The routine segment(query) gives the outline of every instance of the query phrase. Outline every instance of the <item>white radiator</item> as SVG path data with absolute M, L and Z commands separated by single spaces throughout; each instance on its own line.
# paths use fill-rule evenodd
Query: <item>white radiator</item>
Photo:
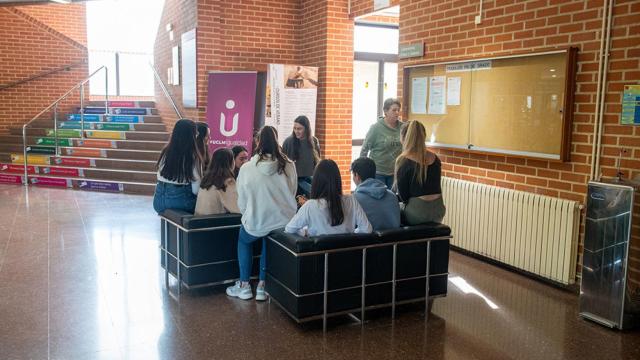
M 577 202 L 445 177 L 442 178 L 442 191 L 447 212 L 443 222 L 451 227 L 453 236 L 452 245 L 563 284 L 573 284 L 575 280 L 580 213 L 580 204 Z

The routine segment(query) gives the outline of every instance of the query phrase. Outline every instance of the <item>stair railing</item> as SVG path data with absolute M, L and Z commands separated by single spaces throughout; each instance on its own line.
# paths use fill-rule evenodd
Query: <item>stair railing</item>
M 157 80 L 164 94 L 167 98 L 171 104 L 178 117 L 178 119 L 182 119 L 182 116 L 175 103 L 173 99 L 155 68 L 152 63 L 148 63 L 151 68 L 154 74 L 155 79 Z
M 60 156 L 58 137 L 58 104 L 65 99 L 76 90 L 80 88 L 80 133 L 81 139 L 85 139 L 84 112 L 84 91 L 86 83 L 89 82 L 92 77 L 102 70 L 104 70 L 105 78 L 105 116 L 109 115 L 108 86 L 108 68 L 105 66 L 101 66 L 55 101 L 39 113 L 29 121 L 23 125 L 22 129 L 23 145 L 24 179 L 24 185 L 28 187 L 28 153 L 31 149 L 31 147 L 27 145 L 27 140 L 26 131 L 32 122 L 36 120 L 46 112 L 53 109 L 54 113 L 54 147 L 56 156 Z

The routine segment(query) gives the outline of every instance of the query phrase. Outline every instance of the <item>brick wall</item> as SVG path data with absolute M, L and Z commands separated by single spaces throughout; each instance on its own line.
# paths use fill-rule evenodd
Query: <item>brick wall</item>
M 197 120 L 199 115 L 197 109 L 182 107 L 182 87 L 167 84 L 167 69 L 172 66 L 172 47 L 177 46 L 181 46 L 181 35 L 195 28 L 197 23 L 197 0 L 166 0 L 157 33 L 154 48 L 154 63 L 155 67 L 180 111 L 183 117 L 191 118 Z M 170 131 L 174 123 L 178 120 L 175 112 L 168 101 L 156 80 L 154 92 L 156 103 L 159 113 L 167 124 Z M 173 28 L 174 36 L 173 40 L 170 40 L 169 32 L 166 29 L 167 24 L 171 24 Z M 199 41 L 199 34 L 196 41 Z M 182 73 L 180 77 L 182 80 Z
M 349 167 L 351 159 L 352 108 L 353 66 L 353 20 L 349 18 L 347 7 L 347 1 L 330 1 L 304 0 L 301 17 L 303 21 L 301 29 L 302 36 L 300 45 L 303 64 L 319 67 L 319 83 L 316 129 L 316 133 L 323 147 L 323 157 L 335 160 L 341 170 L 344 191 L 350 190 L 350 178 Z
M 478 13 L 479 2 L 470 0 L 442 1 L 429 0 L 415 1 L 400 0 L 400 43 L 412 43 L 420 40 L 424 41 L 427 53 L 424 58 L 401 61 L 400 67 L 414 64 L 509 54 L 515 52 L 549 50 L 574 46 L 579 48 L 571 148 L 571 162 L 561 163 L 504 156 L 479 155 L 449 150 L 437 150 L 444 162 L 443 169 L 445 176 L 584 202 L 589 174 L 593 136 L 597 64 L 602 16 L 602 1 L 564 0 L 506 0 L 484 1 L 483 23 L 475 26 L 474 18 Z M 603 134 L 602 169 L 604 176 L 614 176 L 616 160 L 620 147 L 629 150 L 622 156 L 621 169 L 627 177 L 640 176 L 640 127 L 619 125 L 622 93 L 624 84 L 638 84 L 640 77 L 639 65 L 640 51 L 640 1 L 618 0 L 614 9 L 614 15 Z M 636 205 L 636 225 L 633 230 L 635 244 L 640 244 L 640 206 Z M 631 253 L 633 268 L 640 269 L 640 247 L 635 246 Z
M 19 7 L 20 11 L 30 16 L 60 33 L 63 34 L 81 44 L 87 47 L 86 14 L 86 10 L 85 3 L 69 4 L 58 4 L 53 3 L 44 5 L 27 5 Z
M 23 84 L 0 90 L 0 133 L 7 133 L 9 127 L 21 126 L 88 75 L 86 62 L 87 52 L 84 46 L 22 12 L 22 7 L 1 7 L 0 12 L 0 35 L 0 85 L 6 85 L 70 64 L 83 63 L 67 71 L 63 71 Z M 63 106 L 63 110 L 79 103 L 79 97 L 75 94 Z M 67 14 L 64 18 L 73 20 L 73 14 Z M 51 113 L 44 116 L 51 117 Z

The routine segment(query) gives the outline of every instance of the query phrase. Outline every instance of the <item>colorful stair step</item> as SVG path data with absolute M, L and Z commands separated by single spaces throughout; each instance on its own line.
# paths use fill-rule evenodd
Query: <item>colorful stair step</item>
M 131 123 L 93 123 L 89 122 L 84 124 L 84 130 L 99 130 L 122 131 L 131 131 L 135 130 L 135 125 Z M 79 121 L 68 121 L 66 122 L 61 122 L 58 124 L 59 128 L 64 129 L 81 129 L 82 125 Z
M 107 152 L 103 149 L 81 148 L 66 148 L 62 150 L 64 154 L 69 156 L 88 157 L 99 157 L 103 158 L 107 157 Z
M 28 155 L 28 164 L 35 165 L 50 165 L 51 157 L 52 156 L 42 155 L 37 155 L 33 154 L 35 155 Z M 24 164 L 24 156 L 21 154 L 11 154 L 11 159 L 13 164 Z
M 84 122 L 102 122 L 125 123 L 144 123 L 144 120 L 142 116 L 134 115 L 93 115 L 85 114 L 84 117 Z M 71 114 L 67 116 L 67 121 L 82 121 L 82 116 L 79 114 Z
M 86 139 L 82 140 L 77 140 L 76 142 L 77 146 L 81 147 L 102 148 L 109 148 L 116 149 L 117 145 L 116 141 L 111 140 L 89 139 Z
M 1 174 L 0 172 L 0 184 L 22 184 L 23 182 L 23 177 L 18 175 Z
M 85 131 L 85 134 L 87 138 L 107 139 L 120 140 L 125 140 L 127 135 L 123 132 L 113 131 Z
M 84 177 L 84 169 L 71 168 L 51 167 L 38 167 L 38 174 L 61 176 Z
M 112 182 L 108 182 L 85 180 L 74 180 L 74 187 L 85 190 L 96 190 L 101 191 L 120 192 L 124 192 L 124 186 L 122 183 Z
M 29 146 L 27 149 L 28 153 L 33 154 L 43 154 L 54 155 L 55 153 L 55 147 L 37 146 Z
M 0 163 L 0 171 L 4 171 L 5 172 L 23 174 L 24 172 L 24 165 L 12 164 Z M 28 164 L 27 169 L 28 174 L 34 174 L 37 172 L 37 168 L 38 167 L 29 165 Z
M 32 185 L 41 186 L 55 187 L 66 188 L 71 188 L 73 185 L 71 179 L 42 177 L 38 176 L 36 177 L 29 177 L 29 181 Z
M 52 163 L 56 165 L 67 166 L 86 167 L 84 168 L 92 167 L 96 167 L 95 159 L 83 159 L 69 158 L 59 157 L 55 157 L 51 159 Z
M 60 137 L 65 138 L 80 138 L 81 134 L 79 130 L 63 129 L 58 129 L 57 131 L 57 135 L 60 139 Z M 55 137 L 55 130 L 53 129 L 47 129 L 46 136 L 51 137 Z
M 132 108 L 139 107 L 139 103 L 136 101 L 111 101 L 107 103 L 109 107 L 114 107 L 125 108 L 123 107 Z
M 111 114 L 120 115 L 152 115 L 151 109 L 147 108 L 110 108 L 109 110 Z M 105 107 L 84 107 L 84 114 L 105 114 Z M 77 107 L 75 112 L 80 113 L 81 109 Z
M 36 145 L 53 146 L 55 146 L 55 138 L 37 138 L 35 141 Z M 65 138 L 60 139 L 59 137 L 58 142 L 58 146 L 73 146 L 73 141 L 72 143 L 71 139 Z

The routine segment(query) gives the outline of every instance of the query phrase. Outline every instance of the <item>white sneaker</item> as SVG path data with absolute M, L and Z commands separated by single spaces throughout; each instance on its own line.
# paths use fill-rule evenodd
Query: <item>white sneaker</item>
M 255 301 L 263 301 L 267 300 L 267 296 L 266 294 L 264 285 L 260 286 L 257 286 L 256 291 Z
M 247 300 L 253 298 L 253 295 L 251 287 L 248 283 L 243 286 L 241 281 L 236 281 L 234 286 L 227 287 L 226 294 L 231 297 L 235 297 L 243 300 Z

